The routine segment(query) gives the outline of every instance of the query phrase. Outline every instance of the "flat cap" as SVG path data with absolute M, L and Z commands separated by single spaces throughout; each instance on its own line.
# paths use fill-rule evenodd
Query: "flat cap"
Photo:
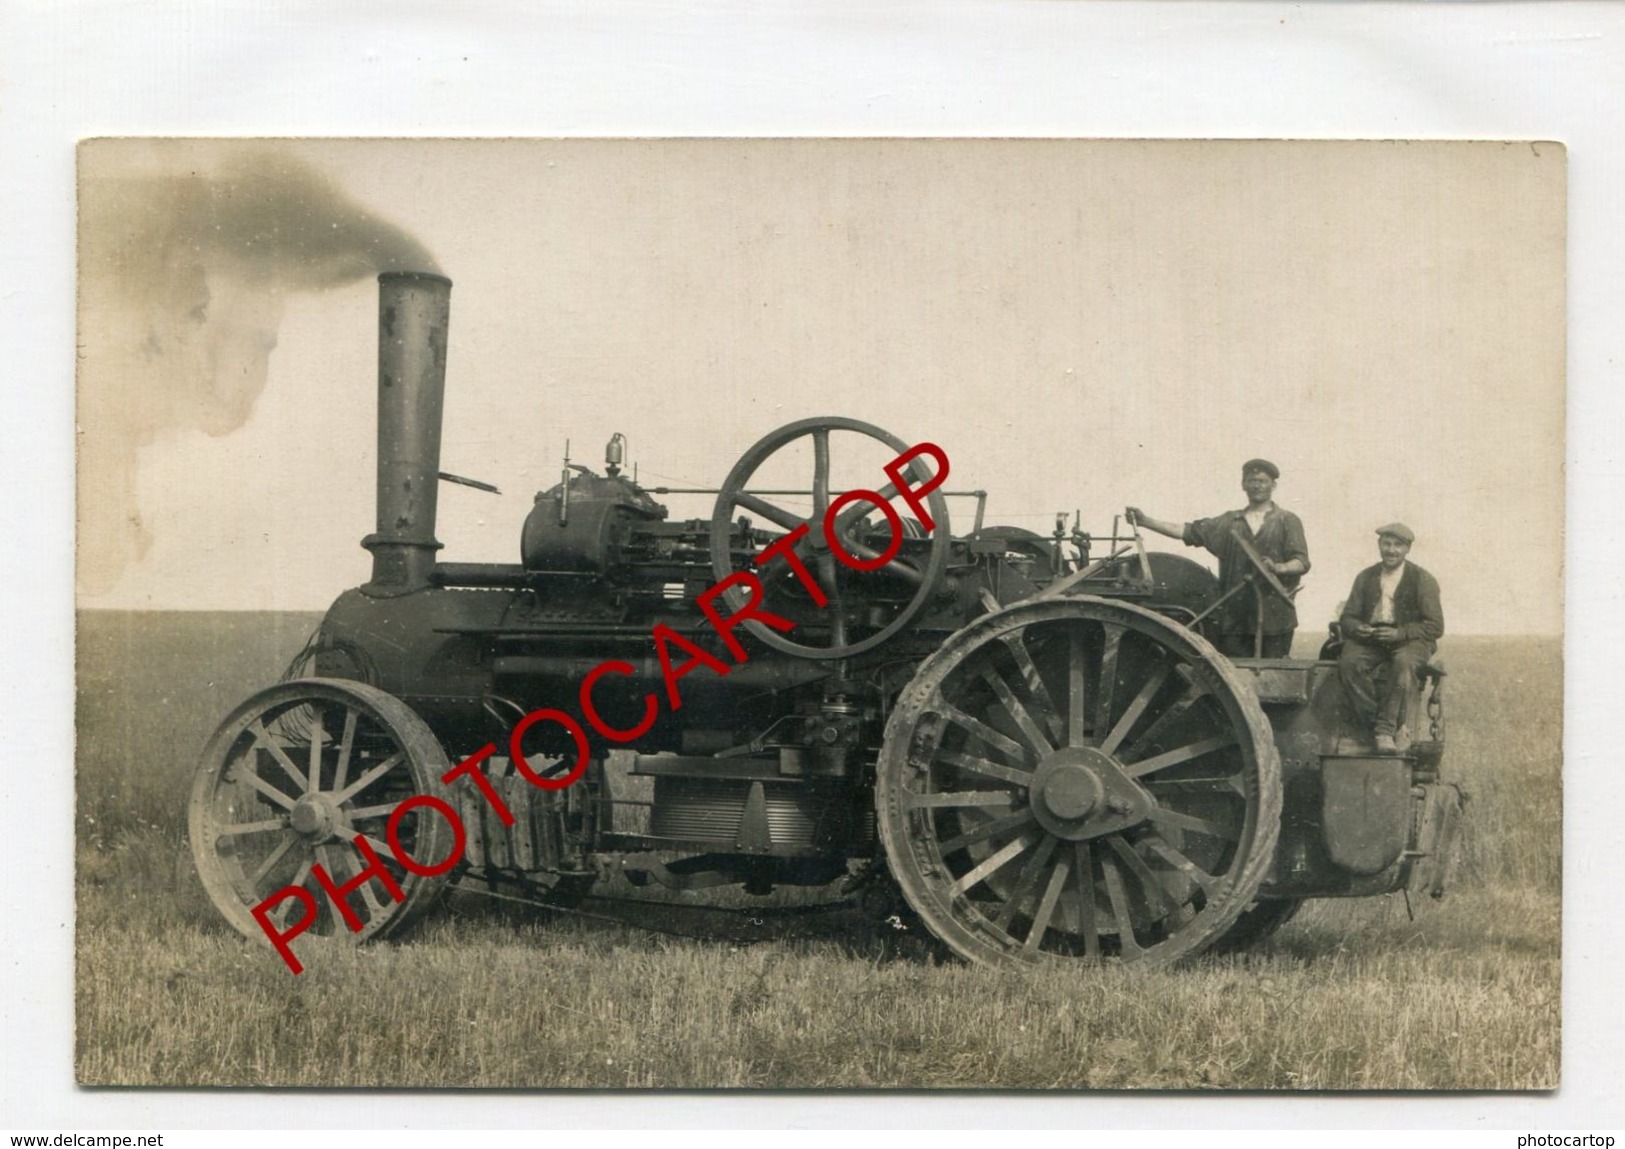
M 1255 470 L 1262 471 L 1270 476 L 1274 480 L 1278 480 L 1280 476 L 1279 468 L 1273 463 L 1267 460 L 1259 458 L 1255 458 L 1247 461 L 1242 467 L 1243 475 Z
M 1393 536 L 1408 544 L 1414 543 L 1415 536 L 1412 530 L 1404 524 L 1399 522 L 1392 522 L 1376 529 L 1377 536 Z

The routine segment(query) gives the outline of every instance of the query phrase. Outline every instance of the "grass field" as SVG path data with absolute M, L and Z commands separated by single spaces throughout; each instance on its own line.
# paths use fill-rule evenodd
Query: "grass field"
M 718 920 L 708 940 L 679 939 L 580 917 L 542 921 L 471 896 L 457 896 L 404 943 L 331 950 L 296 979 L 272 953 L 221 925 L 195 878 L 184 841 L 185 802 L 194 757 L 217 720 L 247 694 L 273 680 L 315 623 L 314 615 L 85 613 L 79 618 L 77 1067 L 84 1084 L 614 1087 L 1540 1089 L 1558 1084 L 1562 659 L 1556 640 L 1447 638 L 1442 651 L 1450 667 L 1448 773 L 1471 793 L 1451 894 L 1441 903 L 1418 904 L 1413 922 L 1398 897 L 1311 904 L 1267 944 L 1240 958 L 1207 958 L 1181 970 L 1141 973 L 1053 964 L 1012 971 L 934 963 L 923 946 L 897 945 L 855 912 Z M 653 904 L 638 919 L 699 932 L 707 923 Z M 738 907 L 748 900 L 725 892 L 709 901 Z

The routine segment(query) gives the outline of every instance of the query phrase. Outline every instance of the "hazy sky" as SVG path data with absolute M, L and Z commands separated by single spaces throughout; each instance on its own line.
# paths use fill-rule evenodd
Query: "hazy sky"
M 1452 633 L 1559 632 L 1563 533 L 1564 151 L 1554 144 L 957 141 L 306 142 L 282 144 L 99 142 L 82 149 L 81 348 L 81 558 L 82 607 L 319 610 L 370 571 L 359 540 L 373 528 L 377 292 L 367 258 L 393 263 L 409 248 L 366 239 L 356 260 L 311 238 L 330 233 L 339 247 L 399 224 L 454 280 L 442 468 L 498 484 L 502 497 L 442 485 L 438 534 L 448 561 L 517 561 L 520 525 L 536 490 L 555 483 L 566 438 L 575 461 L 596 466 L 611 432 L 625 432 L 645 483 L 715 485 L 750 444 L 780 424 L 812 414 L 849 414 L 948 450 L 955 486 L 990 490 L 989 519 L 1047 531 L 1057 511 L 1082 508 L 1085 527 L 1103 533 L 1126 503 L 1175 520 L 1240 506 L 1239 463 L 1262 454 L 1282 467 L 1277 502 L 1303 517 L 1314 567 L 1299 598 L 1301 626 L 1319 631 L 1359 568 L 1376 560 L 1374 526 L 1401 518 L 1419 535 L 1412 557 L 1439 576 Z M 301 216 L 260 221 L 254 258 L 231 251 L 231 210 L 260 178 L 296 180 L 306 166 L 331 183 Z M 221 194 L 153 196 L 157 178 Z M 708 515 L 707 500 L 670 501 L 674 517 Z

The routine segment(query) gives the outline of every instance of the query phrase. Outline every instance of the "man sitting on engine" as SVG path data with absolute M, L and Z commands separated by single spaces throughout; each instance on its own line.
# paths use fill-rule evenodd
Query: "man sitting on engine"
M 1290 589 L 1311 568 L 1303 526 L 1296 515 L 1273 504 L 1272 498 L 1280 472 L 1276 465 L 1264 459 L 1251 459 L 1242 466 L 1242 486 L 1248 500 L 1247 508 L 1189 522 L 1171 523 L 1152 518 L 1135 506 L 1125 509 L 1129 522 L 1194 546 L 1201 546 L 1218 556 L 1221 594 L 1230 595 L 1215 613 L 1215 647 L 1227 657 L 1245 657 L 1288 658 L 1297 620 L 1294 603 L 1265 588 L 1261 596 L 1240 586 L 1257 570 L 1245 552 L 1244 538 L 1262 558 L 1262 564 Z M 1262 649 L 1255 649 L 1262 600 Z
M 1406 700 L 1415 682 L 1418 670 L 1429 661 L 1444 630 L 1439 584 L 1431 574 L 1406 560 L 1415 536 L 1405 524 L 1395 522 L 1377 529 L 1381 562 L 1358 573 L 1340 618 L 1343 641 L 1338 670 L 1348 697 L 1360 720 L 1372 729 L 1377 753 L 1397 753 L 1395 737 L 1403 719 Z M 1379 682 L 1376 672 L 1386 664 L 1389 673 Z

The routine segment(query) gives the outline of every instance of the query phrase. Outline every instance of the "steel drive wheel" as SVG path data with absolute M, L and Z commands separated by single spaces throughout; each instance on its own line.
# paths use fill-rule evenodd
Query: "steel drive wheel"
M 442 892 L 445 882 L 412 874 L 396 861 L 387 842 L 387 819 L 398 803 L 416 794 L 449 797 L 441 778 L 451 764 L 427 725 L 401 701 L 376 688 L 354 681 L 312 678 L 286 682 L 254 694 L 227 717 L 206 746 L 194 781 L 189 812 L 189 836 L 198 873 L 217 909 L 237 929 L 253 939 L 266 936 L 250 910 L 273 893 L 290 886 L 309 890 L 320 908 L 317 920 L 305 935 L 366 940 L 386 936 L 410 922 Z M 352 932 L 316 881 L 311 868 L 319 863 L 340 887 L 361 873 L 366 864 L 352 840 L 364 835 L 405 895 L 398 903 L 376 878 L 363 885 L 346 899 L 363 925 Z M 413 809 L 400 820 L 398 838 L 407 855 L 430 867 L 450 854 L 454 835 L 448 821 L 432 811 Z M 271 922 L 286 930 L 301 912 L 299 899 L 289 896 L 271 910 Z
M 925 662 L 899 697 L 889 722 L 876 778 L 879 829 L 893 873 L 912 907 L 942 941 L 966 960 L 986 962 L 1054 955 L 1159 965 L 1190 955 L 1220 937 L 1252 902 L 1273 858 L 1281 807 L 1279 761 L 1269 724 L 1250 689 L 1204 639 L 1154 613 L 1128 604 L 1081 597 L 1019 603 L 966 626 Z

